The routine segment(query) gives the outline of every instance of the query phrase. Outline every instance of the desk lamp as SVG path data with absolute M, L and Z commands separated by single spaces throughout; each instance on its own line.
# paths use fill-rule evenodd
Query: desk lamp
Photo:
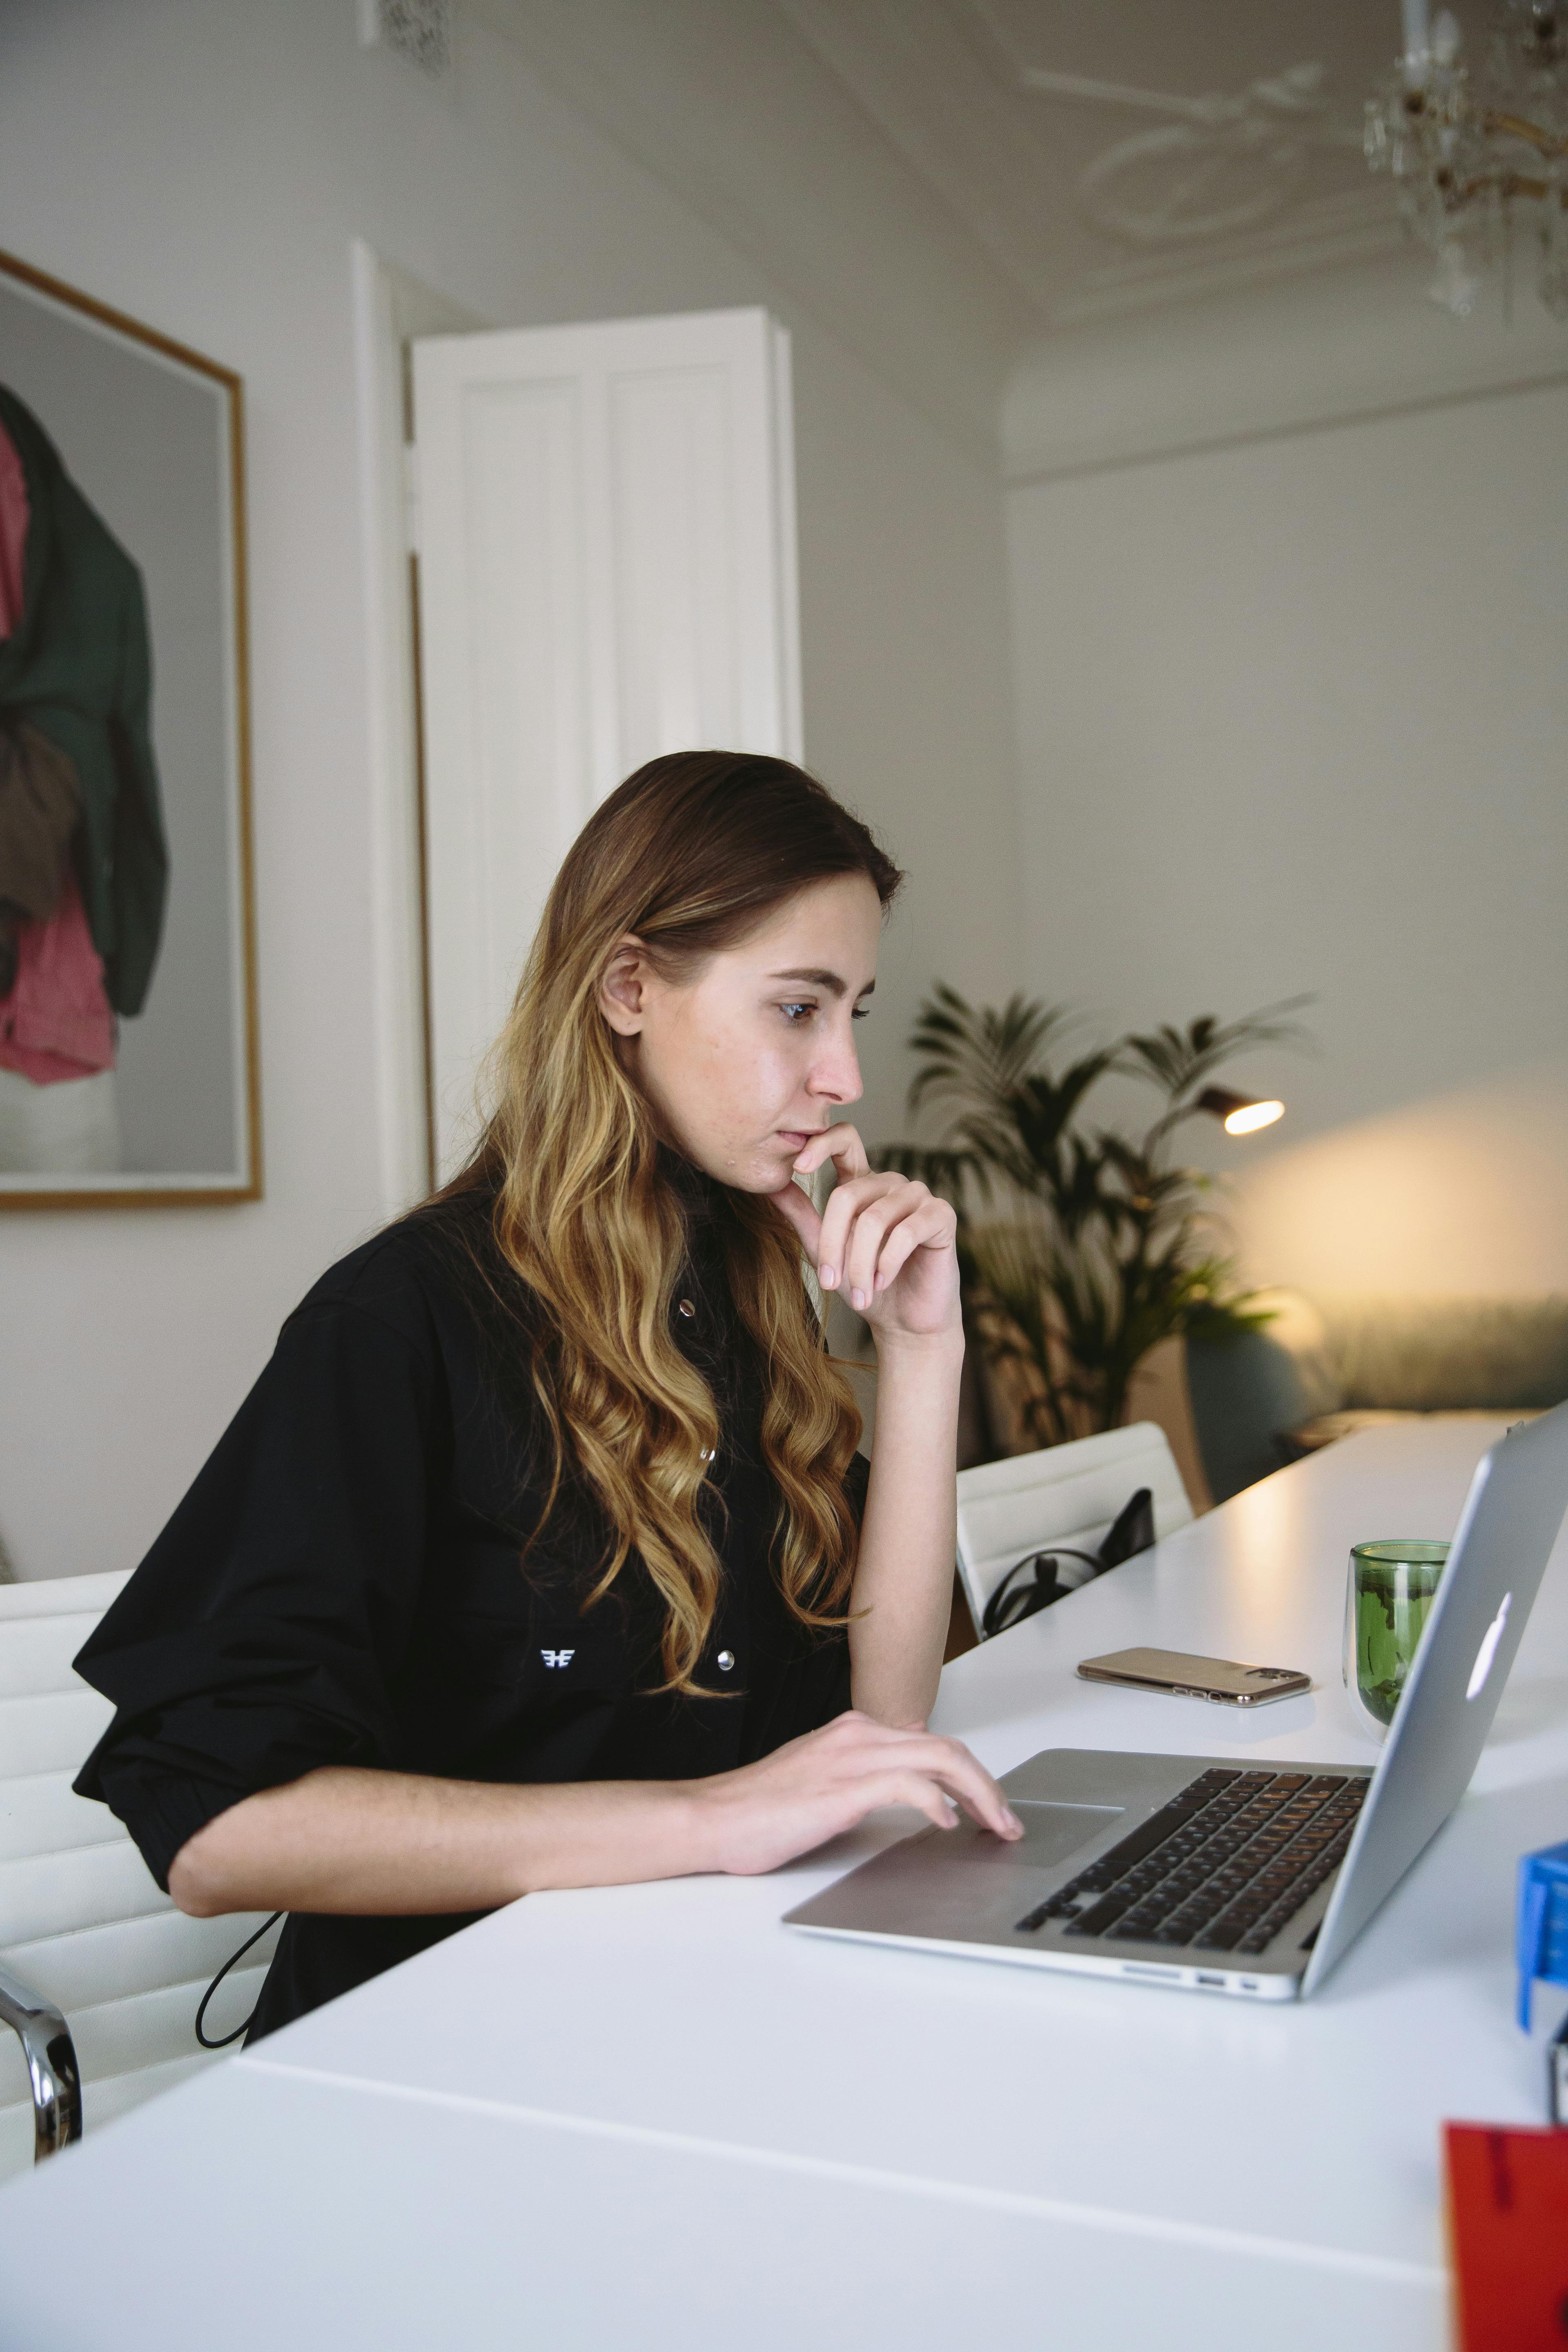
M 1272 1124 L 1283 1115 L 1285 1106 L 1281 1100 L 1251 1097 L 1223 1087 L 1209 1087 L 1196 1097 L 1195 1108 L 1215 1117 L 1230 1135 L 1246 1135 Z

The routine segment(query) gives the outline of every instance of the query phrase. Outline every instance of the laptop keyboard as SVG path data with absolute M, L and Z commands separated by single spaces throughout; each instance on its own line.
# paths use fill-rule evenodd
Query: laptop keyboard
M 1141 1826 L 1016 1923 L 1019 1931 L 1034 1932 L 1049 1923 L 1064 1923 L 1068 1937 L 1131 1940 L 1211 1951 L 1259 1955 L 1344 1859 L 1369 1781 L 1339 1774 L 1215 1769 L 1199 1775 Z

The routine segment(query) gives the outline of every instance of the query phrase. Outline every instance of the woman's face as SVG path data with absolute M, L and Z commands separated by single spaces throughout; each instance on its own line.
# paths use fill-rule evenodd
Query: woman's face
M 874 983 L 882 908 L 869 879 L 855 874 L 805 887 L 735 947 L 715 953 L 683 982 L 661 977 L 633 938 L 621 942 L 601 986 L 601 1009 L 618 1038 L 625 1065 L 650 1103 L 668 1140 L 697 1166 L 737 1190 L 766 1194 L 781 1190 L 808 1137 L 833 1124 L 862 1091 L 853 1029 Z

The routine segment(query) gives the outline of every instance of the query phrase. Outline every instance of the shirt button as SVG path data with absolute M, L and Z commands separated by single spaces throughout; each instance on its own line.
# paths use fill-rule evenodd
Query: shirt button
M 733 1669 L 735 1662 L 733 1654 L 727 1649 L 718 1653 L 716 1663 L 721 1671 L 727 1673 Z
M 692 1301 L 683 1297 L 678 1304 L 678 1311 L 682 1318 L 690 1319 L 695 1317 L 696 1309 Z

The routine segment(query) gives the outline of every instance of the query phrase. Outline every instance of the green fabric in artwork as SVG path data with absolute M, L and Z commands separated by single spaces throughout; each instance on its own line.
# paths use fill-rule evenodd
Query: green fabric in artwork
M 75 485 L 44 429 L 20 400 L 0 383 L 0 420 L 23 466 L 28 501 L 22 617 L 0 647 L 0 724 L 30 724 L 72 763 L 82 795 L 82 820 L 71 852 L 94 945 L 102 960 L 109 1003 L 122 1016 L 139 1013 L 145 1002 L 161 944 L 170 865 L 151 729 L 152 669 L 142 585 L 137 567 Z

